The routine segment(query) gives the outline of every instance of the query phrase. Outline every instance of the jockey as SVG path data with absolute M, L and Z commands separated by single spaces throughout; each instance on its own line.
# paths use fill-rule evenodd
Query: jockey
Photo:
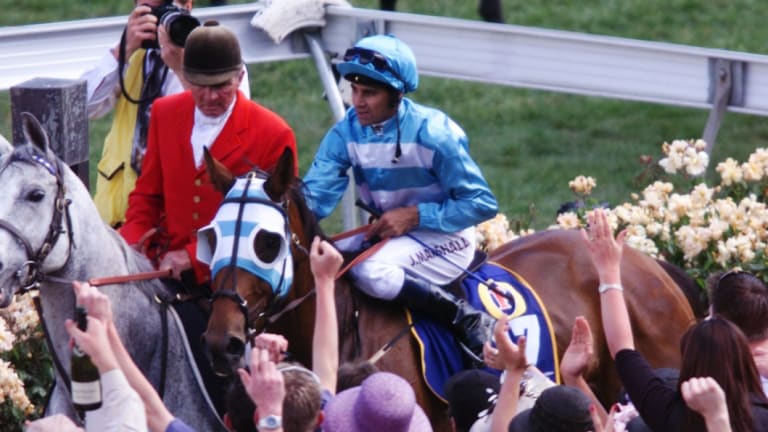
M 414 55 L 407 45 L 392 35 L 377 35 L 362 39 L 344 55 L 344 61 L 337 65 L 338 71 L 351 84 L 353 105 L 342 120 L 332 127 L 321 143 L 313 163 L 304 179 L 310 206 L 319 219 L 329 216 L 340 200 L 348 184 L 347 171 L 351 167 L 360 199 L 383 214 L 369 226 L 358 243 L 380 239 L 388 241 L 378 251 L 351 269 L 358 287 L 370 296 L 386 300 L 395 300 L 451 328 L 462 344 L 479 358 L 492 329 L 493 319 L 440 288 L 459 276 L 473 259 L 476 245 L 474 226 L 497 214 L 497 202 L 479 168 L 468 153 L 468 140 L 463 130 L 443 112 L 417 104 L 403 96 L 418 87 L 418 73 Z

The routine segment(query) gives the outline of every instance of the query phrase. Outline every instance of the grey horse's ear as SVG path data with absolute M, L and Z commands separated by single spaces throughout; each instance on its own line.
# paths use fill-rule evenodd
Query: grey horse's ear
M 48 135 L 36 117 L 28 112 L 22 112 L 21 115 L 23 134 L 26 142 L 33 145 L 42 151 L 50 161 L 55 161 L 55 156 L 51 150 Z
M 12 145 L 1 135 L 0 136 L 0 156 L 7 153 L 11 152 L 13 149 Z

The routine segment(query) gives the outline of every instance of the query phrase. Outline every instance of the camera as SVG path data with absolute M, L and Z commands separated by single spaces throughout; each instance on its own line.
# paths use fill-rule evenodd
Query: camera
M 156 17 L 158 26 L 164 26 L 169 37 L 172 42 L 179 47 L 183 47 L 188 36 L 192 30 L 200 25 L 200 21 L 190 14 L 188 10 L 179 7 L 173 4 L 171 0 L 167 0 L 165 3 L 157 7 L 152 7 L 150 13 Z M 142 48 L 146 49 L 155 48 L 160 48 L 157 37 L 153 40 L 146 40 L 142 41 Z

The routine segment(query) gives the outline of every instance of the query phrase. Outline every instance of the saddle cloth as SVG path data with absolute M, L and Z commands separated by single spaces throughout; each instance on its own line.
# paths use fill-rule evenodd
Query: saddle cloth
M 494 281 L 499 289 L 507 293 L 513 300 L 495 292 L 473 277 L 466 277 L 462 283 L 462 289 L 468 302 L 476 308 L 484 310 L 497 319 L 503 313 L 509 317 L 509 334 L 513 341 L 524 334 L 527 338 L 526 355 L 528 362 L 534 364 L 547 378 L 559 383 L 559 365 L 555 337 L 552 325 L 545 308 L 538 296 L 522 277 L 496 263 L 488 262 L 479 267 L 474 273 L 480 279 Z M 432 321 L 414 311 L 408 311 L 409 324 L 413 323 L 411 330 L 420 348 L 421 367 L 425 381 L 435 395 L 444 400 L 443 386 L 449 377 L 464 369 L 462 351 L 449 329 Z M 500 371 L 488 368 L 488 371 L 498 375 Z

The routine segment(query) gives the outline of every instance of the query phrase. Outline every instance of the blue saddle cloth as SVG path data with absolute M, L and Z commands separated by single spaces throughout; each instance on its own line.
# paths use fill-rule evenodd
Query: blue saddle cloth
M 486 311 L 496 319 L 505 313 L 509 318 L 510 336 L 514 342 L 518 336 L 525 335 L 527 340 L 526 353 L 527 360 L 535 365 L 549 378 L 558 383 L 559 368 L 555 336 L 551 322 L 541 301 L 528 283 L 515 273 L 493 262 L 489 262 L 481 266 L 475 273 L 481 279 L 494 281 L 497 287 L 510 295 L 513 301 L 495 292 L 475 278 L 465 278 L 462 287 L 467 301 L 475 307 Z M 409 323 L 414 323 L 411 331 L 420 346 L 421 364 L 425 380 L 434 394 L 444 400 L 443 387 L 448 378 L 465 368 L 461 349 L 448 329 L 428 319 L 423 315 L 416 312 L 408 312 Z M 499 374 L 497 370 L 487 368 L 488 371 Z

